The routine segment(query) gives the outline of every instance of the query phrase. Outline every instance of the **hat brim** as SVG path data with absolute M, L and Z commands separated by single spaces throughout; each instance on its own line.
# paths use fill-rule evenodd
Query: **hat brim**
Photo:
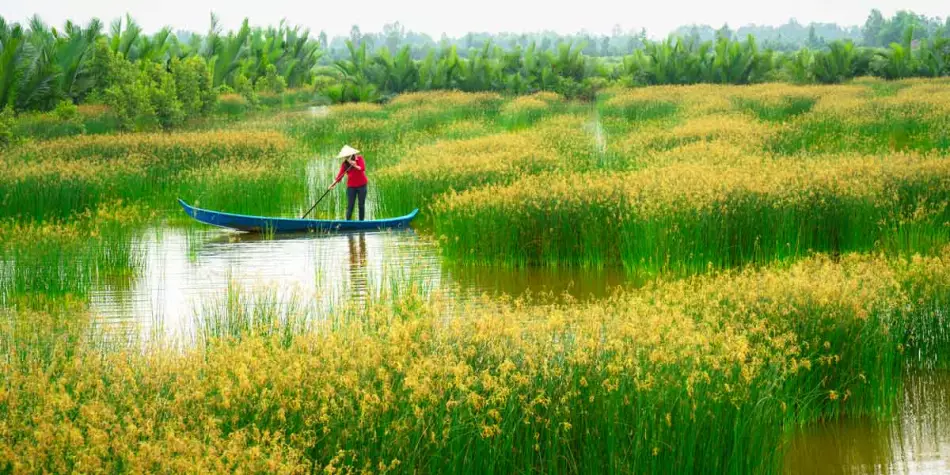
M 360 153 L 360 151 L 356 149 L 349 146 L 344 146 L 344 147 L 337 156 L 336 158 L 339 159 L 345 158 Z

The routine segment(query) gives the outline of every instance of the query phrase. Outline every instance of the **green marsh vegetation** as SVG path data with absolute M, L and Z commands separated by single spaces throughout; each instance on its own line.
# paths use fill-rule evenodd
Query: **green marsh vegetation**
M 311 470 L 506 472 L 782 472 L 784 443 L 798 428 L 841 417 L 887 418 L 895 413 L 906 370 L 946 368 L 950 338 L 946 317 L 950 273 L 946 118 L 950 101 L 940 80 L 861 80 L 833 86 L 774 84 L 738 86 L 704 84 L 631 88 L 613 85 L 588 102 L 547 90 L 515 97 L 465 82 L 471 91 L 408 92 L 381 103 L 335 104 L 318 114 L 282 98 L 280 113 L 256 114 L 253 107 L 278 107 L 273 97 L 220 96 L 214 107 L 234 109 L 219 123 L 211 109 L 198 130 L 130 126 L 122 133 L 92 131 L 89 120 L 69 116 L 26 128 L 33 137 L 2 151 L 0 263 L 0 471 L 140 470 L 229 471 L 236 469 L 301 472 Z M 617 268 L 641 284 L 600 299 L 551 303 L 499 296 L 463 301 L 417 285 L 412 271 L 358 305 L 337 303 L 311 315 L 307 296 L 280 303 L 275 294 L 231 287 L 197 314 L 191 343 L 114 338 L 97 325 L 87 295 L 98 281 L 116 286 L 149 269 L 136 239 L 144 227 L 197 226 L 180 215 L 174 197 L 214 210 L 292 216 L 305 209 L 340 164 L 325 158 L 344 141 L 363 149 L 371 168 L 373 215 L 383 218 L 423 208 L 417 232 L 437 241 L 447 263 L 506 271 L 520 267 Z M 319 214 L 339 217 L 343 205 L 336 195 Z M 371 91 L 368 81 L 347 83 L 346 91 Z M 266 67 L 256 79 L 280 84 Z

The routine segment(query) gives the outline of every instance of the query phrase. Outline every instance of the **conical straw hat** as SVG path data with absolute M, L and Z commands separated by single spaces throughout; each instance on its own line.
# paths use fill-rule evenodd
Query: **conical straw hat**
M 359 153 L 360 151 L 348 145 L 344 145 L 336 158 L 339 159 L 345 158 Z

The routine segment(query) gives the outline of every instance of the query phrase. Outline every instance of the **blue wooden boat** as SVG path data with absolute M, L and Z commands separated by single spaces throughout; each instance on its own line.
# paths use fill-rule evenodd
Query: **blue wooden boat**
M 406 228 L 417 215 L 419 210 L 415 209 L 410 213 L 401 217 L 387 219 L 362 221 L 336 220 L 324 220 L 266 217 L 254 216 L 219 212 L 193 207 L 179 198 L 179 203 L 188 215 L 200 222 L 211 225 L 248 232 L 272 232 L 279 233 L 309 231 L 359 231 Z

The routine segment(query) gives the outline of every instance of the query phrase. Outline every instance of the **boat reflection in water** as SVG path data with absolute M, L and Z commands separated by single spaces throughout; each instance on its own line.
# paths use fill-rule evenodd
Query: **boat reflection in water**
M 215 230 L 156 228 L 144 234 L 134 243 L 143 257 L 143 269 L 121 287 L 102 282 L 92 293 L 91 306 L 100 324 L 135 328 L 146 339 L 154 332 L 175 336 L 192 334 L 197 320 L 212 307 L 226 305 L 229 295 L 240 294 L 241 298 L 262 295 L 276 304 L 299 310 L 301 306 L 324 314 L 344 303 L 360 304 L 398 286 L 420 284 L 427 289 L 440 289 L 444 287 L 441 262 L 434 244 L 417 236 L 412 230 L 346 233 L 314 233 L 265 235 L 232 233 Z
M 435 243 L 410 229 L 369 232 L 273 234 L 234 233 L 210 228 L 185 228 L 161 227 L 148 230 L 131 244 L 141 255 L 143 268 L 122 285 L 102 281 L 92 293 L 92 308 L 100 324 L 121 324 L 138 330 L 145 338 L 153 332 L 188 335 L 209 306 L 217 306 L 236 290 L 242 296 L 265 294 L 278 304 L 311 307 L 321 314 L 334 311 L 343 303 L 361 305 L 369 300 L 389 298 L 407 291 L 452 293 L 460 301 L 486 293 L 519 296 L 526 292 L 559 295 L 566 293 L 578 298 L 602 298 L 626 280 L 620 271 L 558 268 L 512 268 L 493 266 L 466 267 L 443 262 Z

